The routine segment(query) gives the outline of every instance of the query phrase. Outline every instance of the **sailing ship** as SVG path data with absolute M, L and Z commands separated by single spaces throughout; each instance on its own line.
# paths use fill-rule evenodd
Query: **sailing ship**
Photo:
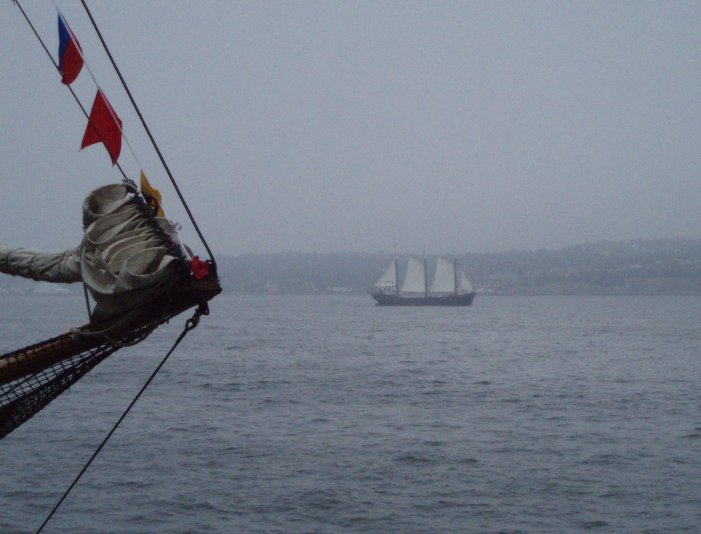
M 464 271 L 458 266 L 457 259 L 449 260 L 442 258 L 437 259 L 432 283 L 428 285 L 428 263 L 426 257 L 421 261 L 413 257 L 409 258 L 406 272 L 403 282 L 399 286 L 399 263 L 397 255 L 369 292 L 379 306 L 467 306 L 471 305 L 476 294 Z

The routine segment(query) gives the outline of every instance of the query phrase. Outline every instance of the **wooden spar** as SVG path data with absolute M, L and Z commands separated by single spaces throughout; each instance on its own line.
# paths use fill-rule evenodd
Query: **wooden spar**
M 50 340 L 17 352 L 12 355 L 0 360 L 0 386 L 29 374 L 39 372 L 65 359 L 75 355 L 90 347 L 83 347 L 81 337 L 67 333 Z
M 398 258 L 395 250 L 394 268 L 395 266 L 395 293 L 398 297 L 400 293 L 399 278 Z
M 19 351 L 0 359 L 0 386 L 21 378 L 29 374 L 39 372 L 76 355 L 112 340 L 117 342 L 140 329 L 154 323 L 159 324 L 175 316 L 192 307 L 206 303 L 222 291 L 218 278 L 208 275 L 200 280 L 189 279 L 184 285 L 170 292 L 158 295 L 144 304 L 122 316 L 95 324 L 88 324 L 81 328 L 87 335 L 79 333 L 67 333 Z M 105 334 L 91 334 L 91 332 L 101 332 Z

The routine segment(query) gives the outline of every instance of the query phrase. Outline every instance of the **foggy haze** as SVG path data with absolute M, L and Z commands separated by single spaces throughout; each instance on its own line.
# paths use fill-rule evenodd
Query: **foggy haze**
M 374 251 L 379 249 L 437 253 L 559 247 L 589 241 L 701 235 L 701 101 L 701 5 L 697 2 L 170 2 L 92 2 L 88 3 L 204 234 L 217 254 L 288 251 Z M 2 178 L 0 245 L 56 250 L 77 245 L 81 237 L 81 203 L 91 188 L 122 179 L 101 144 L 78 151 L 87 122 L 16 7 L 9 1 L 0 3 L 0 112 L 0 171 Z M 139 165 L 124 142 L 120 162 L 131 178 L 138 181 L 140 165 L 163 194 L 166 216 L 182 223 L 184 240 L 201 252 L 202 248 L 78 1 L 56 1 L 81 43 L 89 65 L 122 120 Z M 23 6 L 55 58 L 57 47 L 56 13 L 50 2 L 24 2 Z M 85 68 L 72 87 L 89 110 L 96 89 Z

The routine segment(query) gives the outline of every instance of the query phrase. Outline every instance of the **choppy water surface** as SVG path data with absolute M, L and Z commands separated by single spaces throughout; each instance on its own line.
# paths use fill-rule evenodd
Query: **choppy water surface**
M 699 531 L 701 521 L 701 297 L 629 297 L 477 298 L 472 308 L 375 308 L 368 297 L 301 297 L 225 296 L 214 301 L 211 314 L 188 336 L 48 526 L 48 532 L 199 531 L 556 531 L 595 529 L 605 531 Z M 34 531 L 182 329 L 182 316 L 140 345 L 112 356 L 32 420 L 0 442 L 0 532 Z M 1 297 L 0 351 L 7 351 L 84 321 L 80 298 Z

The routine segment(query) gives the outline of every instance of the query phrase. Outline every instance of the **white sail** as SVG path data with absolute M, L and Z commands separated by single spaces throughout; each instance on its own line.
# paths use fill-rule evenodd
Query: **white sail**
M 458 292 L 463 293 L 473 293 L 474 289 L 463 270 L 461 268 L 459 271 L 459 277 Z
M 401 293 L 416 293 L 425 294 L 425 272 L 424 263 L 414 258 L 409 258 L 406 275 L 403 283 L 401 287 Z
M 454 293 L 456 288 L 455 281 L 455 267 L 454 262 L 446 260 L 442 258 L 438 258 L 434 278 L 430 288 L 430 293 L 440 293 L 438 294 Z
M 377 281 L 374 285 L 374 287 L 387 289 L 392 288 L 396 288 L 397 282 L 395 279 L 396 277 L 396 260 L 393 260 L 385 271 L 382 275 Z

